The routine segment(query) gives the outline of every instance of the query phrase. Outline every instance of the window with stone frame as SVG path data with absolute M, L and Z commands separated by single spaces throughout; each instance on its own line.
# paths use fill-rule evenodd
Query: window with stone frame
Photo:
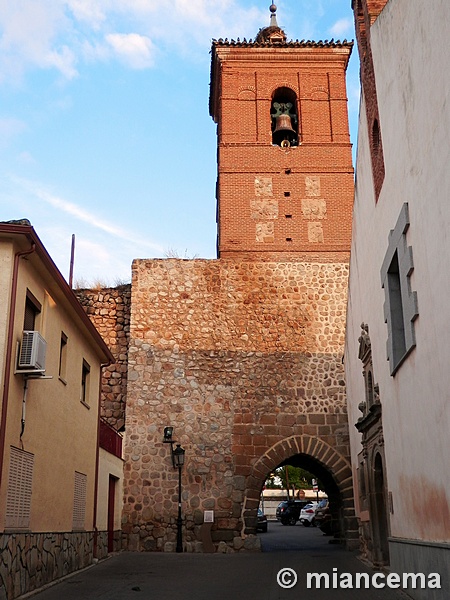
M 366 399 L 368 410 L 371 407 L 374 401 L 374 391 L 373 376 L 371 368 L 366 370 L 365 375 L 366 398 Z
M 407 245 L 406 235 L 410 225 L 408 204 L 404 203 L 394 230 L 389 233 L 388 248 L 381 270 L 381 282 L 385 292 L 384 315 L 388 330 L 387 355 L 390 365 L 390 370 L 392 377 L 416 345 L 414 326 L 414 322 L 418 315 L 417 293 L 412 291 L 410 278 L 414 268 L 412 248 Z

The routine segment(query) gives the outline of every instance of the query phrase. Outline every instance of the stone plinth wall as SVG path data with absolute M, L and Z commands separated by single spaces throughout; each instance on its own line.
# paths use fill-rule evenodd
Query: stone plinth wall
M 0 578 L 1 582 L 0 595 L 1 600 L 11 600 L 45 585 L 73 572 L 88 566 L 93 563 L 93 532 L 68 532 L 66 533 L 13 533 L 0 535 Z
M 127 374 L 127 364 L 129 332 L 131 285 L 123 285 L 116 288 L 107 288 L 100 290 L 92 290 L 86 289 L 75 291 L 78 299 L 85 309 L 88 315 L 107 344 L 117 362 L 103 369 L 102 378 L 102 392 L 101 415 L 111 426 L 118 430 L 124 425 L 125 416 Z
M 255 486 L 261 486 L 261 467 L 268 473 L 290 455 L 303 453 L 325 465 L 330 456 L 330 472 L 338 484 L 345 480 L 345 496 L 352 508 L 351 474 L 347 478 L 349 449 L 342 356 L 343 351 L 348 270 L 347 263 L 263 262 L 230 260 L 169 260 L 134 260 L 133 268 L 125 448 L 125 473 L 123 529 L 129 550 L 175 550 L 178 474 L 171 464 L 170 445 L 162 443 L 164 426 L 174 425 L 174 438 L 186 449 L 186 460 L 182 475 L 182 503 L 184 544 L 186 551 L 202 551 L 201 530 L 205 510 L 214 510 L 213 541 L 220 551 L 257 549 L 251 526 Z M 282 443 L 282 450 L 272 450 Z
M 100 560 L 107 557 L 109 553 L 108 550 L 108 531 L 99 531 L 97 535 L 97 541 L 96 558 Z M 122 548 L 122 530 L 118 530 L 113 532 L 113 547 L 112 552 L 119 552 Z
M 92 564 L 94 557 L 94 532 L 34 533 L 24 533 L 0 534 L 0 600 L 11 600 L 37 589 L 60 578 Z M 105 558 L 108 554 L 108 531 L 100 531 L 97 535 L 97 546 L 95 558 L 100 559 Z M 121 548 L 122 531 L 114 531 L 114 551 L 118 552 Z

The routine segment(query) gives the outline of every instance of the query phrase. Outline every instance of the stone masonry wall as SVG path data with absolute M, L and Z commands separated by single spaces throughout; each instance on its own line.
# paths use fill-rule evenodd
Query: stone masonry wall
M 62 577 L 92 564 L 93 560 L 93 532 L 37 533 L 24 533 L 0 534 L 0 600 L 11 600 L 37 589 Z
M 253 469 L 260 466 L 262 457 L 273 457 L 273 464 L 263 463 L 268 472 L 282 461 L 282 454 L 271 450 L 282 442 L 285 453 L 291 438 L 296 440 L 291 454 L 303 452 L 314 457 L 315 440 L 320 440 L 321 457 L 331 456 L 339 471 L 347 473 L 349 451 L 342 356 L 343 352 L 348 268 L 346 263 L 262 262 L 227 260 L 170 260 L 134 260 L 133 268 L 125 448 L 125 466 L 123 527 L 127 549 L 173 551 L 175 547 L 178 491 L 178 474 L 171 464 L 169 445 L 162 442 L 164 426 L 174 425 L 174 437 L 186 450 L 182 501 L 184 547 L 186 551 L 202 551 L 201 530 L 204 510 L 214 510 L 213 540 L 218 550 L 229 551 L 256 548 L 244 521 L 245 504 L 253 493 L 250 488 L 264 483 L 252 477 Z
M 118 430 L 124 425 L 125 421 L 128 345 L 129 341 L 130 305 L 131 285 L 123 285 L 116 288 L 107 288 L 99 290 L 82 289 L 75 291 L 78 299 L 108 346 L 117 362 L 103 369 L 102 376 L 102 389 L 101 416 L 113 427 Z
M 34 591 L 69 574 L 91 565 L 94 559 L 94 532 L 77 532 L 40 533 L 18 532 L 0 534 L 0 600 L 12 600 Z M 98 531 L 95 558 L 100 559 L 107 557 L 108 531 Z M 121 547 L 121 531 L 114 531 L 114 551 L 119 551 Z

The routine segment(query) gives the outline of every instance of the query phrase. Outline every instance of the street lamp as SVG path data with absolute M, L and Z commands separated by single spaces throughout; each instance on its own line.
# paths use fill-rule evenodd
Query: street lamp
M 165 427 L 164 432 L 164 436 L 163 443 L 171 443 L 171 454 L 173 467 L 178 469 L 179 480 L 178 483 L 178 505 L 177 528 L 177 535 L 176 552 L 179 553 L 183 552 L 182 537 L 182 518 L 181 513 L 182 491 L 181 473 L 185 458 L 185 450 L 177 443 L 172 439 L 173 433 L 173 427 Z M 174 443 L 176 443 L 176 448 L 172 448 Z
M 182 491 L 181 474 L 182 468 L 184 464 L 185 455 L 185 451 L 180 444 L 177 444 L 175 449 L 173 452 L 173 459 L 175 468 L 178 468 L 179 477 L 178 488 L 178 505 L 177 528 L 177 537 L 176 552 L 180 554 L 183 550 L 182 543 L 182 520 L 181 513 Z

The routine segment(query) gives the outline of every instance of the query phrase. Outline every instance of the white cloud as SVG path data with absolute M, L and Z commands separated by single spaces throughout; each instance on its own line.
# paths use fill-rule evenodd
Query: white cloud
M 131 258 L 128 248 L 116 243 L 112 245 L 107 237 L 97 236 L 94 242 L 87 232 L 82 230 L 73 222 L 50 222 L 44 219 L 39 225 L 37 232 L 46 249 L 63 275 L 68 280 L 70 267 L 72 234 L 75 234 L 74 271 L 74 284 L 83 287 L 89 287 L 99 282 L 106 286 L 115 285 L 117 280 L 129 281 L 131 272 Z
M 156 46 L 176 48 L 185 55 L 206 56 L 205 50 L 210 44 L 211 38 L 254 38 L 260 27 L 269 24 L 268 5 L 260 6 L 257 1 L 231 0 L 10 0 L 0 0 L 0 82 L 19 78 L 26 70 L 34 68 L 56 69 L 66 79 L 75 78 L 84 60 L 99 61 L 115 58 L 134 70 L 154 67 Z M 315 34 L 315 23 L 329 10 L 322 0 L 302 0 L 302 19 L 295 24 L 302 36 Z M 351 18 L 337 20 L 329 32 L 335 37 L 350 33 L 352 28 Z M 294 12 L 287 2 L 284 8 L 280 0 L 279 23 L 284 27 L 283 16 L 292 22 Z
M 156 43 L 166 46 L 178 47 L 183 53 L 196 55 L 200 44 L 202 56 L 212 37 L 254 37 L 260 27 L 269 21 L 269 12 L 252 6 L 248 8 L 239 0 L 22 0 L 0 0 L 0 81 L 20 80 L 27 70 L 35 68 L 56 69 L 66 80 L 76 77 L 82 60 L 104 60 L 114 57 L 133 69 L 151 68 L 155 62 Z
M 352 34 L 353 23 L 350 18 L 342 18 L 334 23 L 330 29 L 330 33 L 337 37 L 339 37 Z
M 85 263 L 92 262 L 92 257 L 94 257 L 98 266 L 106 268 L 108 266 L 114 261 L 114 256 L 108 249 L 108 247 L 102 244 L 94 242 L 85 238 L 75 239 L 75 248 L 78 255 L 76 259 L 82 259 Z M 100 268 L 98 272 L 102 272 Z
M 77 69 L 75 67 L 77 60 L 74 53 L 67 46 L 63 46 L 60 51 L 50 51 L 42 57 L 41 66 L 54 67 L 59 70 L 64 77 L 70 80 L 78 75 Z
M 130 243 L 139 243 L 147 247 L 160 252 L 162 251 L 162 247 L 150 241 L 138 239 L 136 235 L 123 229 L 122 228 L 103 219 L 91 212 L 87 211 L 79 206 L 66 200 L 60 198 L 51 194 L 43 189 L 36 187 L 34 191 L 37 197 L 54 207 L 86 223 L 95 228 L 103 231 L 114 237 Z
M 75 284 L 81 286 L 85 285 L 88 287 L 99 283 L 102 285 L 113 286 L 123 282 L 129 282 L 131 279 L 131 267 L 133 254 L 130 254 L 129 249 L 112 249 L 107 244 L 97 243 L 80 235 L 76 237 L 75 241 L 74 280 Z M 80 281 L 80 273 L 83 280 L 83 282 Z
M 13 179 L 14 183 L 27 191 L 29 195 L 39 199 L 56 209 L 92 227 L 128 244 L 137 245 L 161 254 L 163 253 L 163 247 L 159 244 L 152 241 L 147 238 L 143 239 L 133 232 L 124 229 L 81 207 L 74 203 L 59 197 L 51 193 L 41 184 L 23 179 L 15 177 Z
M 111 47 L 104 43 L 103 41 L 99 42 L 92 43 L 86 40 L 82 44 L 82 52 L 83 56 L 87 61 L 92 62 L 101 61 L 105 61 L 109 59 L 111 54 Z
M 84 22 L 94 29 L 98 29 L 102 23 L 106 20 L 106 15 L 104 9 L 103 11 L 102 3 L 97 0 L 68 0 L 67 5 L 72 12 L 74 17 L 77 21 Z
M 144 69 L 153 66 L 154 60 L 154 47 L 152 41 L 147 37 L 135 33 L 125 34 L 114 33 L 106 36 L 106 40 L 123 63 L 134 69 Z
M 37 2 L 33 0 L 17 0 L 8 3 L 3 0 L 0 4 L 0 30 L 2 34 L 0 40 L 0 81 L 12 78 L 17 80 L 28 67 L 48 68 L 53 67 L 59 70 L 65 77 L 72 78 L 76 73 L 76 55 L 67 45 L 59 43 L 59 36 L 67 34 L 71 29 L 71 22 L 65 15 L 63 0 L 41 0 Z

